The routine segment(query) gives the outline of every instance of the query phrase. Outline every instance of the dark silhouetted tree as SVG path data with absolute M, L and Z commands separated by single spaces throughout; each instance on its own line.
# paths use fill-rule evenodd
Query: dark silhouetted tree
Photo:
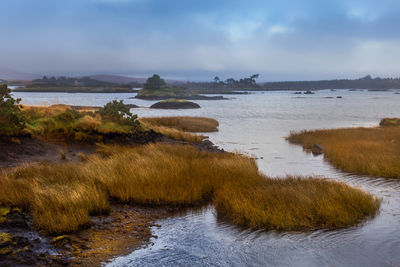
M 165 81 L 162 79 L 161 78 L 158 74 L 154 74 L 152 77 L 148 78 L 145 84 L 144 85 L 144 89 L 157 90 L 165 87 L 166 85 Z

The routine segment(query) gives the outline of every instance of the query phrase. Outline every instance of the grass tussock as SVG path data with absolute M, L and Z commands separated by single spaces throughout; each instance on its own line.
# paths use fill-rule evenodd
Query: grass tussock
M 238 224 L 250 227 L 285 230 L 343 227 L 357 223 L 366 216 L 373 215 L 379 207 L 379 200 L 370 195 L 341 183 L 312 178 L 306 179 L 292 178 L 276 180 L 260 175 L 253 159 L 236 154 L 219 154 L 198 150 L 191 146 L 184 146 L 160 144 L 151 144 L 133 148 L 109 146 L 101 146 L 98 154 L 86 157 L 85 162 L 79 163 L 26 165 L 19 168 L 13 172 L 0 178 L 0 204 L 20 207 L 31 211 L 35 226 L 51 233 L 74 231 L 89 222 L 91 214 L 107 213 L 110 199 L 116 199 L 123 203 L 130 203 L 144 205 L 178 207 L 200 205 L 214 200 L 218 212 Z
M 211 118 L 201 117 L 175 116 L 177 117 L 155 117 L 141 118 L 140 121 L 147 124 L 154 126 L 159 126 L 171 128 L 187 132 L 213 132 L 218 131 L 219 124 L 217 120 Z
M 383 118 L 380 122 L 380 126 L 400 126 L 400 118 Z
M 206 136 L 198 134 L 195 134 L 172 128 L 160 126 L 150 126 L 149 128 L 161 134 L 174 140 L 181 141 L 185 141 L 191 143 L 197 143 L 201 142 L 207 138 Z
M 140 118 L 139 120 L 141 124 L 172 139 L 185 141 L 193 143 L 200 142 L 207 138 L 206 136 L 198 134 L 192 134 L 198 132 L 211 132 L 218 131 L 219 124 L 217 120 L 211 118 L 199 117 L 175 116 L 177 117 L 156 117 Z
M 374 176 L 400 178 L 400 127 L 377 127 L 375 128 L 355 128 L 339 129 L 323 130 L 305 131 L 297 133 L 293 133 L 287 138 L 289 142 L 302 145 L 305 149 L 309 149 L 315 144 L 323 145 L 324 151 L 324 157 L 335 166 L 343 170 L 348 172 L 364 174 Z
M 380 201 L 358 189 L 352 188 L 345 184 L 324 179 L 291 177 L 273 179 L 262 177 L 236 187 L 228 183 L 216 192 L 215 203 L 218 213 L 229 218 L 234 222 L 239 225 L 255 228 L 263 228 L 281 230 L 307 230 L 319 228 L 335 229 L 345 227 L 353 224 L 376 212 L 379 207 Z

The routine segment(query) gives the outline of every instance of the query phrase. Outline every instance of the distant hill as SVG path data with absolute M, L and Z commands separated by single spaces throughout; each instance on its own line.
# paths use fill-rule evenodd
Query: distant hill
M 124 76 L 116 75 L 104 75 L 100 74 L 98 75 L 94 75 L 88 76 L 91 78 L 98 81 L 113 83 L 118 84 L 141 83 L 145 83 L 147 79 L 148 78 L 137 78 Z
M 0 67 L 0 79 L 10 81 L 14 81 L 16 80 L 21 81 L 32 80 L 36 79 L 41 78 L 41 75 L 34 74 L 22 72 L 12 69 L 8 68 L 4 68 Z

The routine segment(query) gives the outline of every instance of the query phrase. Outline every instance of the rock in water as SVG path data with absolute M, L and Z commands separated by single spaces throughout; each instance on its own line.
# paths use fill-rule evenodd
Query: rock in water
M 171 99 L 167 99 L 169 100 L 164 100 L 154 104 L 149 108 L 156 109 L 194 109 L 201 108 L 199 107 L 201 106 L 196 103 L 185 100 Z
M 313 154 L 314 155 L 318 155 L 323 154 L 324 149 L 323 148 L 322 146 L 318 144 L 314 144 L 311 149 L 311 151 Z

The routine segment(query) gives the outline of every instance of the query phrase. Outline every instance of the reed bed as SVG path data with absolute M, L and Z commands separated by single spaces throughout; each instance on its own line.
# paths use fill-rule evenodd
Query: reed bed
M 335 166 L 347 172 L 364 174 L 374 176 L 385 177 L 400 178 L 400 127 L 384 126 L 386 127 L 364 128 L 357 128 L 337 129 L 323 130 L 305 131 L 297 133 L 293 133 L 287 138 L 289 142 L 301 145 L 306 149 L 310 149 L 315 144 L 323 145 L 324 151 L 324 157 Z
M 103 146 L 99 148 L 99 153 L 85 157 L 85 161 L 80 163 L 24 165 L 18 168 L 8 175 L 4 174 L 0 178 L 0 204 L 20 207 L 31 212 L 35 226 L 50 233 L 58 233 L 74 231 L 89 223 L 91 215 L 108 213 L 110 198 L 125 203 L 152 206 L 187 207 L 201 205 L 211 202 L 215 203 L 218 213 L 238 224 L 250 227 L 268 229 L 289 230 L 342 227 L 355 224 L 366 217 L 374 214 L 379 207 L 379 200 L 369 194 L 341 183 L 312 178 L 271 179 L 260 174 L 253 159 L 241 155 L 229 153 L 219 154 L 206 151 L 201 151 L 191 146 L 159 144 L 151 144 L 132 148 L 116 146 Z
M 159 126 L 171 128 L 187 132 L 213 132 L 218 131 L 219 122 L 213 118 L 199 117 L 176 116 L 174 117 L 151 117 L 141 118 L 140 121 L 147 124 L 154 126 Z

